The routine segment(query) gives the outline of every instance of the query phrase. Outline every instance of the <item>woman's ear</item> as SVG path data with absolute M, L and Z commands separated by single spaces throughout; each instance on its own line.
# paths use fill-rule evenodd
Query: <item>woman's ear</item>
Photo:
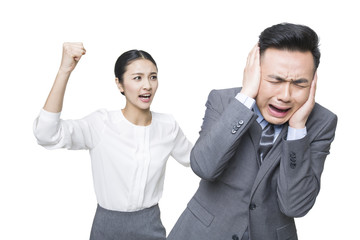
M 118 88 L 122 94 L 124 93 L 124 89 L 118 78 L 115 78 L 115 82 Z

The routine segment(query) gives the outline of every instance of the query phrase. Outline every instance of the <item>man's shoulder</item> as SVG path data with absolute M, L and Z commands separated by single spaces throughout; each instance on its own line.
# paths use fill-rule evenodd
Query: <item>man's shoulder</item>
M 236 95 L 240 92 L 241 88 L 239 87 L 235 88 L 218 89 L 214 89 L 209 93 L 208 100 L 210 102 L 217 102 L 223 104 L 227 104 L 231 101 L 234 100 Z
M 236 95 L 240 92 L 241 88 L 237 87 L 239 88 L 216 89 L 211 90 L 208 96 L 208 100 L 207 104 L 210 104 L 214 106 L 218 106 L 218 107 L 227 105 L 233 100 L 234 100 Z
M 328 109 L 324 107 L 318 103 L 315 103 L 315 105 L 308 119 L 307 126 L 309 128 L 320 128 L 325 125 L 331 123 L 335 126 L 336 126 L 337 120 L 337 115 Z
M 315 103 L 315 105 L 310 116 L 311 117 L 323 118 L 336 117 L 336 116 L 333 112 L 319 104 L 320 103 Z
M 218 89 L 214 89 L 210 92 L 209 96 L 214 96 L 212 95 L 219 96 L 229 97 L 234 97 L 240 92 L 241 88 L 242 87 L 236 87 L 234 88 Z

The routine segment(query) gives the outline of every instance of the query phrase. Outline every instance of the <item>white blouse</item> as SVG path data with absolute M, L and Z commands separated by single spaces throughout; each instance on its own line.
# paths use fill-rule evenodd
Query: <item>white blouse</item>
M 34 122 L 34 134 L 39 144 L 48 149 L 66 148 L 75 150 L 80 149 L 88 149 L 91 157 L 94 186 L 98 204 L 106 209 L 120 211 L 136 211 L 156 205 L 162 196 L 166 163 L 170 155 L 184 166 L 189 166 L 192 145 L 187 139 L 173 117 L 169 115 L 152 112 L 152 123 L 148 126 L 138 126 L 131 123 L 123 116 L 122 111 L 109 111 L 101 109 L 80 120 L 60 120 L 60 113 L 51 113 L 42 109 L 38 117 Z

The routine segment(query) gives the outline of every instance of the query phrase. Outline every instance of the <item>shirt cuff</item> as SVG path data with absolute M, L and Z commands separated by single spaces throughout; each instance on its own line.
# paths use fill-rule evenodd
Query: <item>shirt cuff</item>
M 47 111 L 43 109 L 41 109 L 39 116 L 41 119 L 46 120 L 54 121 L 54 120 L 56 121 L 60 119 L 61 112 L 55 113 Z
M 298 140 L 303 138 L 307 135 L 307 131 L 306 127 L 301 129 L 299 129 L 293 128 L 289 126 L 288 128 L 287 139 L 288 140 Z
M 249 97 L 246 95 L 239 92 L 235 97 L 238 101 L 245 105 L 247 108 L 252 109 L 255 103 L 255 100 L 253 98 Z

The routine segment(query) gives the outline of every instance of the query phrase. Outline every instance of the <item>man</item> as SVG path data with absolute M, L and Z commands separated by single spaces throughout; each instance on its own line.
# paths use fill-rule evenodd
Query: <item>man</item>
M 191 165 L 194 172 L 202 178 L 199 188 L 169 235 L 168 240 L 250 240 L 268 240 L 297 239 L 294 217 L 303 217 L 313 206 L 320 189 L 320 179 L 326 157 L 329 153 L 330 145 L 334 138 L 337 120 L 337 116 L 315 102 L 315 97 L 317 76 L 316 72 L 320 57 L 317 34 L 307 26 L 284 23 L 267 28 L 260 35 L 259 42 L 250 52 L 244 72 L 243 87 L 223 90 L 213 90 L 208 97 L 207 107 L 199 138 L 191 152 Z

